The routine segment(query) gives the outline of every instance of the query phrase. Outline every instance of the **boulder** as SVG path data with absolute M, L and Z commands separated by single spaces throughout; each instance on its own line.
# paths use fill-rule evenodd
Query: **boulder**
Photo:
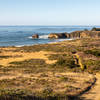
M 52 38 L 57 39 L 59 38 L 58 34 L 54 33 L 50 33 L 52 34 L 49 34 L 48 38 Z
M 53 33 L 49 34 L 48 38 L 55 39 L 65 38 L 69 37 L 68 34 L 69 33 Z
M 35 34 L 33 35 L 32 36 L 33 39 L 38 39 L 39 37 L 39 35 L 37 34 Z

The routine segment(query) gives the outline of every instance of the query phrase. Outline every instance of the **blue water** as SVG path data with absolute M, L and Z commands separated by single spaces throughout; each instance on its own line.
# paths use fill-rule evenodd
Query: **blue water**
M 90 29 L 94 27 L 92 26 L 0 26 L 0 46 L 19 46 L 28 45 L 41 44 L 54 42 L 63 41 L 63 39 L 56 39 L 52 40 L 47 38 L 49 36 L 47 35 L 53 32 L 59 32 L 57 33 L 64 32 L 70 32 L 78 30 L 82 30 L 86 29 L 90 30 Z M 40 36 L 40 38 L 38 39 L 33 39 L 30 37 L 34 34 L 39 34 Z

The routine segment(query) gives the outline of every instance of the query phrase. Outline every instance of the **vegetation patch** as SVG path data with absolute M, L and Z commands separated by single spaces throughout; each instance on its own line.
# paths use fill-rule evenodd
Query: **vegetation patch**
M 85 63 L 84 63 L 87 68 L 87 70 L 94 72 L 96 71 L 100 71 L 100 61 L 99 60 L 95 60 L 89 59 L 91 60 L 86 60 Z
M 49 56 L 49 59 L 52 60 L 57 60 L 57 62 L 51 66 L 57 66 L 55 67 L 59 66 L 57 67 L 63 67 L 74 68 L 79 66 L 76 64 L 75 65 L 75 60 L 72 55 L 64 53 L 59 53 L 61 54 L 53 54 Z
M 87 54 L 91 54 L 97 57 L 100 57 L 100 48 L 99 50 L 93 49 L 95 50 L 86 50 L 85 53 Z
M 46 61 L 41 58 L 42 59 L 32 59 L 34 58 L 34 54 L 27 59 L 27 53 L 25 56 L 27 60 L 23 59 L 23 57 L 19 56 L 13 56 L 15 57 L 22 58 L 21 61 L 15 60 L 6 66 L 0 66 L 0 87 L 1 85 L 0 92 L 0 96 L 1 100 L 14 100 L 12 99 L 19 100 L 34 100 L 33 97 L 36 100 L 69 100 L 69 95 L 72 95 L 72 97 L 76 94 L 85 90 L 86 89 L 86 85 L 92 84 L 90 74 L 84 73 L 80 70 L 79 65 L 83 70 L 85 65 L 87 69 L 82 71 L 95 72 L 100 71 L 100 39 L 79 39 L 77 40 L 69 41 L 65 41 L 60 43 L 50 44 L 38 45 L 32 46 L 16 47 L 16 48 L 12 50 L 12 49 L 9 50 L 5 48 L 1 49 L 1 56 L 4 49 L 7 53 L 11 52 L 16 54 L 23 53 L 24 56 L 24 54 L 29 52 L 29 53 L 41 51 L 51 51 L 54 53 L 52 54 L 47 52 L 47 54 L 46 54 L 50 60 L 54 60 L 58 61 L 53 64 L 48 64 L 44 62 Z M 5 55 L 0 57 L 1 59 L 6 58 L 6 59 L 10 57 Z M 75 54 L 80 54 L 76 57 L 75 59 Z M 23 90 L 23 88 L 25 88 L 28 90 Z M 13 59 L 13 57 L 10 58 Z M 77 62 L 78 59 L 78 64 Z M 9 87 L 10 89 L 7 88 Z
M 41 66 L 45 64 L 45 61 L 41 59 L 28 59 L 30 60 L 18 61 L 17 61 L 9 63 L 10 64 L 11 64 L 22 67 L 26 67 L 37 66 Z
M 10 56 L 0 56 L 0 59 L 4 59 L 2 58 L 6 59 L 12 57 Z
M 64 67 L 73 68 L 77 67 L 77 64 L 76 66 L 75 62 L 73 58 L 67 58 L 67 59 L 60 57 L 62 58 L 58 58 L 57 62 L 53 65 L 58 66 Z

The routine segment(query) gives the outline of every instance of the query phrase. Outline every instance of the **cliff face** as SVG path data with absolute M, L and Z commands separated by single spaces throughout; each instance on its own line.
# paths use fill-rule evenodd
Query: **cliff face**
M 55 39 L 62 38 L 99 38 L 100 36 L 100 31 L 73 31 L 75 32 L 67 33 L 51 33 L 48 38 L 57 38 Z

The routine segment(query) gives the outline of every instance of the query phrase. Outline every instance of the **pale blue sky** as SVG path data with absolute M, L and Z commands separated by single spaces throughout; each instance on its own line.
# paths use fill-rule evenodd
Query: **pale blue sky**
M 100 25 L 100 0 L 0 0 L 0 25 Z

